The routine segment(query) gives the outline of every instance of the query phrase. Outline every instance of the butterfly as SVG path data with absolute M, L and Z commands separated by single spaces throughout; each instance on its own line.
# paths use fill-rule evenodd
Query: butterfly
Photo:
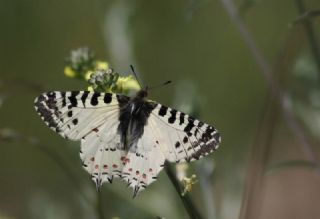
M 147 99 L 148 91 L 142 88 L 133 98 L 121 94 L 83 91 L 70 91 L 66 92 L 54 91 L 44 93 L 35 99 L 34 105 L 37 112 L 46 125 L 66 139 L 81 141 L 80 155 L 83 167 L 89 172 L 98 189 L 105 182 L 112 182 L 114 178 L 119 178 L 127 182 L 134 192 L 134 197 L 156 179 L 159 172 L 163 169 L 165 161 L 180 163 L 180 162 L 196 160 L 216 150 L 221 140 L 219 133 L 214 127 L 200 121 L 184 113 Z

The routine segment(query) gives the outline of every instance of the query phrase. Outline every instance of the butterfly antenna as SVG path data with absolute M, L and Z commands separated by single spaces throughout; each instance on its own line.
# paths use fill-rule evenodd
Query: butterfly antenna
M 130 65 L 130 67 L 139 85 L 142 90 L 142 87 L 139 79 L 134 69 L 133 65 Z
M 164 86 L 173 82 L 170 80 L 169 80 L 165 82 L 151 87 L 149 87 L 149 89 L 153 89 L 159 87 Z

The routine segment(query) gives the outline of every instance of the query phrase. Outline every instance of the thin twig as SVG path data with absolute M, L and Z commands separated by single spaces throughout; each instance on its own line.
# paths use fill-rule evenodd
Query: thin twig
M 94 206 L 94 202 L 90 201 L 88 197 L 85 195 L 81 186 L 79 183 L 79 181 L 74 174 L 72 168 L 67 165 L 65 161 L 55 152 L 48 147 L 37 145 L 38 146 L 37 148 L 39 149 L 50 157 L 66 174 L 77 190 L 78 192 L 81 196 L 89 205 L 93 205 L 93 207 L 96 207 L 97 213 L 99 219 L 104 219 L 105 217 L 104 216 L 102 200 L 103 200 L 102 196 L 101 191 L 98 191 L 96 195 L 97 195 L 97 199 L 96 206 Z
M 191 219 L 201 219 L 202 217 L 196 208 L 190 197 L 187 193 L 183 195 L 182 196 L 183 191 L 181 186 L 177 178 L 176 177 L 172 168 L 168 163 L 165 163 L 165 171 L 178 194 L 188 214 Z
M 239 15 L 235 5 L 232 0 L 220 0 L 223 4 L 225 8 L 236 27 L 240 33 L 246 45 L 252 54 L 257 63 L 261 70 L 261 72 L 265 78 L 270 89 L 271 93 L 279 103 L 281 107 L 285 120 L 288 126 L 291 130 L 297 137 L 300 142 L 301 149 L 308 159 L 318 165 L 317 171 L 319 175 L 320 173 L 319 165 L 314 151 L 303 130 L 299 124 L 294 114 L 290 103 L 290 99 L 284 93 L 280 88 L 277 82 L 273 76 L 273 71 L 266 59 L 263 55 L 259 48 L 258 48 L 254 39 L 249 31 L 246 27 L 243 21 Z
M 311 50 L 317 66 L 318 70 L 318 79 L 320 79 L 320 52 L 318 42 L 317 44 L 316 34 L 313 27 L 312 23 L 313 22 L 308 19 L 303 19 L 302 23 L 303 23 L 305 29 L 309 42 Z M 300 15 L 304 15 L 306 13 L 305 6 L 303 0 L 295 0 L 295 3 L 297 8 Z
M 202 193 L 202 196 L 204 201 L 204 205 L 206 209 L 206 218 L 212 218 L 219 217 L 215 209 L 216 206 L 213 194 L 214 194 L 215 175 L 214 166 L 213 160 L 208 159 L 198 164 L 199 181 Z
M 19 141 L 23 142 L 44 154 L 50 158 L 62 171 L 68 178 L 77 192 L 83 199 L 84 201 L 90 205 L 92 205 L 92 201 L 87 197 L 83 191 L 82 187 L 74 173 L 73 169 L 65 161 L 60 155 L 49 147 L 45 145 L 42 144 L 36 140 L 32 139 L 30 139 L 22 134 L 14 131 L 10 129 L 10 136 L 6 135 L 4 139 L 1 135 L 0 142 L 5 140 L 6 141 Z
M 105 217 L 104 218 L 103 204 L 103 200 L 102 191 L 97 191 L 97 208 L 98 218 L 100 219 L 104 219 Z
M 79 181 L 74 174 L 72 168 L 71 170 L 70 166 L 65 163 L 64 159 L 63 159 L 55 152 L 48 147 L 47 146 L 39 145 L 34 145 L 36 149 L 37 149 L 52 159 L 56 165 L 60 167 L 61 171 L 62 169 L 63 171 L 72 183 L 73 185 L 76 189 L 78 193 L 88 204 L 91 204 L 91 202 L 88 197 L 84 194 L 80 184 L 79 185 Z
M 264 115 L 258 126 L 257 133 L 253 147 L 251 149 L 252 151 L 246 175 L 245 189 L 239 218 L 247 219 L 252 218 L 260 218 L 262 199 L 265 193 L 264 186 L 265 181 L 262 179 L 265 175 L 267 163 L 271 155 L 273 137 L 277 120 L 281 109 L 279 104 L 275 100 L 269 93 L 266 103 Z M 287 37 L 283 46 L 278 55 L 277 61 L 274 67 L 274 71 L 280 84 L 281 82 L 281 87 L 285 87 L 288 76 L 297 54 L 301 47 L 301 31 L 297 29 L 291 29 L 291 32 L 287 34 Z
M 45 87 L 37 83 L 19 78 L 14 78 L 16 79 L 1 79 L 0 83 L 4 84 L 2 90 L 6 91 L 7 90 L 10 88 L 14 87 L 18 87 L 20 89 L 24 89 L 27 91 L 35 92 L 36 93 L 41 92 L 45 90 Z M 13 89 L 14 90 L 9 92 L 18 92 Z
M 302 22 L 306 20 L 314 18 L 320 16 L 320 10 L 312 10 L 304 12 L 303 11 L 305 10 L 299 10 L 300 14 L 302 11 L 303 13 L 298 16 L 298 17 L 293 20 L 292 25 L 294 25 Z
M 256 203 L 260 203 L 259 197 L 262 191 L 261 189 L 263 181 L 263 172 L 270 154 L 271 147 L 270 146 L 273 139 L 275 125 L 276 125 L 277 116 L 279 109 L 276 103 L 272 100 L 271 104 L 266 106 L 261 120 L 259 123 L 258 129 L 255 137 L 255 141 L 251 151 L 249 164 L 248 165 L 246 181 L 245 186 L 245 192 L 243 196 L 243 199 L 239 218 L 242 219 L 253 218 L 257 218 L 259 214 L 261 205 Z M 270 96 L 267 98 L 270 99 Z

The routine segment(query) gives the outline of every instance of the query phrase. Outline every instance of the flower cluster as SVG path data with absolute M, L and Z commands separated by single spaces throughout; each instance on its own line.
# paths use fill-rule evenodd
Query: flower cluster
M 135 78 L 132 77 L 132 75 L 124 77 L 115 72 L 110 68 L 107 70 L 99 69 L 95 71 L 90 75 L 90 79 L 88 81 L 89 85 L 88 90 L 91 91 L 107 92 L 118 93 L 129 95 L 131 92 L 135 92 L 141 89 L 138 83 Z
M 184 186 L 184 190 L 182 194 L 183 197 L 186 193 L 191 192 L 192 188 L 192 186 L 198 182 L 196 175 L 193 174 L 190 178 L 186 177 L 185 176 L 182 180 L 182 182 Z
M 112 92 L 115 90 L 116 84 L 119 78 L 119 74 L 114 72 L 112 72 L 114 71 L 110 68 L 106 70 L 104 69 L 98 69 L 90 74 L 90 78 L 89 78 L 88 82 L 90 86 L 88 88 L 89 91 L 110 92 Z
M 127 95 L 131 93 L 141 89 L 138 82 L 136 80 L 132 75 L 123 77 L 121 76 L 111 68 L 110 68 L 108 62 L 96 60 L 94 52 L 88 48 L 84 47 L 71 51 L 70 55 L 67 59 L 67 65 L 65 66 L 64 73 L 67 77 L 78 78 L 84 80 L 89 84 L 88 89 L 90 91 L 106 92 L 121 93 Z
M 74 78 L 85 79 L 86 81 L 90 79 L 90 76 L 94 71 L 99 70 L 106 70 L 109 68 L 109 64 L 107 62 L 96 60 L 96 58 L 94 52 L 90 49 L 86 47 L 82 47 L 71 51 L 69 57 L 66 58 L 66 65 L 64 69 L 64 73 L 67 77 Z
M 197 176 L 193 174 L 191 177 L 187 177 L 187 172 L 189 168 L 189 165 L 185 163 L 180 163 L 176 165 L 176 175 L 179 181 L 182 183 L 183 187 L 183 191 L 181 195 L 183 196 L 187 194 L 185 193 L 191 192 L 192 190 L 193 185 L 197 183 L 198 182 L 197 177 Z

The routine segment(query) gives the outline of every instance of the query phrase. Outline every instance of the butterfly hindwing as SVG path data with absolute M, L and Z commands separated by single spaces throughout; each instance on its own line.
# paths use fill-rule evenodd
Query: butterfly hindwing
M 129 186 L 134 189 L 134 196 L 139 192 L 143 190 L 150 184 L 157 179 L 157 176 L 163 168 L 165 160 L 165 156 L 159 143 L 152 133 L 152 129 L 149 122 L 144 128 L 144 133 L 137 143 L 137 147 L 130 149 L 126 157 L 126 161 L 125 165 L 123 169 L 123 180 L 127 182 Z
M 123 164 L 122 160 L 126 155 L 126 151 L 122 150 L 120 146 L 120 136 L 117 132 L 116 128 L 119 125 L 118 114 L 113 114 L 112 116 L 108 117 L 108 121 L 94 131 L 89 133 L 86 137 L 81 140 L 81 151 L 80 156 L 83 162 L 84 168 L 90 173 L 92 178 L 96 183 L 97 187 L 100 187 L 103 182 L 112 182 L 113 178 L 120 177 L 122 172 Z

